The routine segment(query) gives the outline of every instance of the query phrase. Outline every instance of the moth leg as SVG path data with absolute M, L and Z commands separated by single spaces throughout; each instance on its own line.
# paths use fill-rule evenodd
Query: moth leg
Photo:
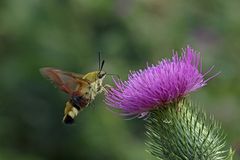
M 105 83 L 104 88 L 112 88 L 112 86 L 108 84 L 106 84 Z
M 102 90 L 106 93 L 109 91 L 107 90 L 112 88 L 112 86 L 108 84 L 105 84 L 102 88 Z

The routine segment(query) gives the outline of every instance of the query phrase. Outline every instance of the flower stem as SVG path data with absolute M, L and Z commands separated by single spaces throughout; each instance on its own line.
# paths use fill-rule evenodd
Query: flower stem
M 233 155 L 233 151 L 231 149 L 227 150 L 225 144 L 225 137 L 221 129 L 221 126 L 212 117 L 208 118 L 206 114 L 202 111 L 198 109 L 200 107 L 194 107 L 192 103 L 183 100 L 178 103 L 170 104 L 164 108 L 158 109 L 151 112 L 149 117 L 146 121 L 146 130 L 148 151 L 153 155 L 158 158 L 162 160 L 232 160 Z

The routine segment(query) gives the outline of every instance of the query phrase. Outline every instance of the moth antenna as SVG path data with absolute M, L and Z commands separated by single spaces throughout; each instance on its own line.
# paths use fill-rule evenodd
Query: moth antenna
M 99 74 L 102 70 L 105 62 L 104 59 L 101 64 L 101 66 L 99 72 Z
M 98 55 L 98 67 L 99 71 L 100 69 L 101 65 L 100 67 L 101 63 L 101 52 L 99 50 Z

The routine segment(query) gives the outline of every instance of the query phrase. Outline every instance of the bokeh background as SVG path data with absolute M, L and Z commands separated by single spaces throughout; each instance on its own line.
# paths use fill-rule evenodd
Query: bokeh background
M 122 79 L 126 79 L 129 71 L 145 67 L 147 62 L 153 64 L 165 57 L 171 58 L 173 48 L 179 51 L 188 44 L 202 53 L 205 72 L 210 66 L 215 65 L 215 72 L 221 71 L 220 75 L 209 82 L 207 86 L 191 95 L 192 99 L 222 123 L 222 128 L 226 132 L 228 145 L 233 146 L 236 151 L 235 159 L 239 159 L 240 149 L 240 70 L 240 0 L 227 1 L 221 0 L 182 1 L 144 0 L 50 0 L 0 0 L 0 139 L 0 160 L 7 160 L 81 160 L 155 160 L 145 150 L 144 121 L 136 119 L 128 121 L 106 109 L 103 95 L 99 95 L 91 106 L 86 109 L 78 116 L 74 125 L 68 127 L 61 122 L 65 103 L 68 97 L 57 89 L 39 74 L 39 67 L 49 66 L 80 73 L 85 73 L 97 69 L 97 62 L 98 51 L 102 51 L 102 55 L 106 61 L 104 68 L 106 72 L 118 74 Z M 106 79 L 106 83 L 112 84 L 110 77 Z

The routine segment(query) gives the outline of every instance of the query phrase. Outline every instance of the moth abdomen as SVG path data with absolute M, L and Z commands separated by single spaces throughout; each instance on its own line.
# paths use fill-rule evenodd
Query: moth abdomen
M 66 124 L 72 124 L 74 123 L 74 119 L 82 109 L 86 107 L 89 103 L 89 99 L 87 99 L 81 96 L 72 96 L 68 102 L 67 101 L 64 113 L 65 114 L 63 118 L 63 122 Z
M 63 121 L 65 124 L 73 124 L 74 122 L 74 118 L 67 114 L 67 115 L 64 116 Z

